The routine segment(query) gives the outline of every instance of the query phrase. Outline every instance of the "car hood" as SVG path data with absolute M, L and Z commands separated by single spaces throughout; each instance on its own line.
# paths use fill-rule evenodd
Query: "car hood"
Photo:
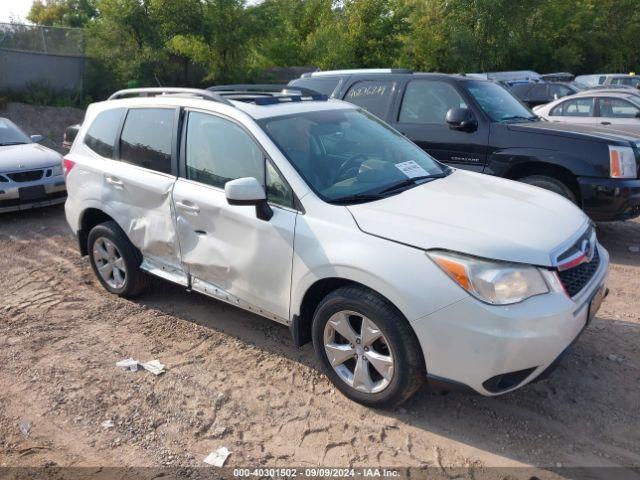
M 422 249 L 446 249 L 486 258 L 545 266 L 552 266 L 557 255 L 570 246 L 572 242 L 587 226 L 589 221 L 585 214 L 572 203 L 557 194 L 535 187 L 512 181 L 475 173 L 457 170 L 448 176 L 410 189 L 394 196 L 373 202 L 348 206 L 359 228 L 366 233 Z
M 61 162 L 62 158 L 57 152 L 36 143 L 19 145 L 0 146 L 0 172 L 8 172 L 22 170 L 27 170 L 41 168 L 58 164 Z
M 626 127 L 617 126 L 613 127 L 609 127 L 590 125 L 582 125 L 559 122 L 538 121 L 538 122 L 508 124 L 508 129 L 514 131 L 551 135 L 588 140 L 596 140 L 606 142 L 636 142 L 640 140 L 640 128 L 632 126 Z

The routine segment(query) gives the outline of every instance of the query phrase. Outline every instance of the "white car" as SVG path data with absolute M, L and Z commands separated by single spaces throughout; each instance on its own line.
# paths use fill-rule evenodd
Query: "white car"
M 9 212 L 63 203 L 66 197 L 66 192 L 61 162 L 62 157 L 56 152 L 37 143 L 44 138 L 39 135 L 29 136 L 10 120 L 0 117 L 0 212 Z
M 637 127 L 640 133 L 640 96 L 623 92 L 588 90 L 569 97 L 565 97 L 542 106 L 534 107 L 533 112 L 549 121 L 583 124 L 587 125 L 624 126 Z
M 373 407 L 391 407 L 407 399 L 426 379 L 444 389 L 462 388 L 490 396 L 508 392 L 546 375 L 593 317 L 605 295 L 609 258 L 586 215 L 571 202 L 551 192 L 520 183 L 453 169 L 439 163 L 396 131 L 356 106 L 317 95 L 273 95 L 243 92 L 218 94 L 203 90 L 163 89 L 122 90 L 104 102 L 92 104 L 64 163 L 68 190 L 66 217 L 102 285 L 109 291 L 128 298 L 145 290 L 149 273 L 289 326 L 297 345 L 311 341 L 329 378 L 349 398 Z

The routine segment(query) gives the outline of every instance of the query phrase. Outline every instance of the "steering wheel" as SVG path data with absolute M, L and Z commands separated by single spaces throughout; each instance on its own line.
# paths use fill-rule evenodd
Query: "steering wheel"
M 352 176 L 356 176 L 360 167 L 368 158 L 365 154 L 357 154 L 352 157 L 348 159 L 340 166 L 336 175 L 336 182 L 349 177 L 345 177 L 347 173 L 351 174 L 351 170 L 356 170 Z

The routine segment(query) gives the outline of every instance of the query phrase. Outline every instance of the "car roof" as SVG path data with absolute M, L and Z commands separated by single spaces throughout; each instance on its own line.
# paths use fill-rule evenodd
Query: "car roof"
M 245 114 L 257 120 L 265 118 L 315 111 L 343 109 L 358 109 L 359 107 L 349 103 L 334 99 L 312 100 L 300 95 L 283 95 L 277 98 L 284 100 L 264 105 L 223 97 L 214 93 L 202 90 L 184 89 L 185 94 L 175 93 L 175 89 L 168 89 L 173 93 L 167 94 L 162 94 L 160 89 L 135 89 L 139 92 L 145 90 L 153 93 L 153 96 L 139 96 L 127 97 L 128 90 L 117 92 L 107 100 L 91 104 L 90 111 L 100 111 L 115 108 L 121 108 L 161 106 L 169 106 L 194 108 L 237 117 L 241 114 Z
M 625 91 L 626 90 L 608 89 L 601 90 L 584 90 L 576 93 L 572 96 L 585 96 L 602 97 L 604 96 L 609 97 L 622 98 L 626 98 L 630 96 L 635 96 L 633 90 Z
M 463 73 L 457 74 L 450 74 L 439 72 L 415 72 L 405 69 L 353 69 L 349 70 L 341 70 L 321 71 L 304 74 L 291 82 L 302 79 L 316 78 L 337 77 L 345 77 L 349 76 L 354 77 L 410 77 L 435 78 L 465 80 L 485 80 L 487 79 L 476 76 L 478 74 L 467 74 Z

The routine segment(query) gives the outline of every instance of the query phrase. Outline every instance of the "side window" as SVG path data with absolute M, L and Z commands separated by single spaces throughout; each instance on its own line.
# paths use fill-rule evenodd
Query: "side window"
M 635 118 L 640 109 L 631 103 L 621 99 L 613 98 L 598 98 L 599 106 L 599 116 L 603 117 L 624 118 Z
M 288 207 L 293 207 L 293 193 L 274 166 L 267 160 L 266 167 L 266 187 L 267 199 L 269 202 Z
M 399 122 L 404 123 L 433 124 L 446 124 L 446 114 L 452 108 L 467 108 L 467 105 L 454 87 L 447 83 L 439 81 L 427 81 L 415 80 L 410 82 L 406 88 L 399 115 Z
M 380 118 L 384 118 L 388 110 L 391 101 L 393 82 L 389 81 L 360 81 L 351 86 L 344 99 L 345 100 L 359 106 Z
M 120 160 L 129 163 L 160 172 L 171 173 L 171 146 L 173 135 L 173 125 L 175 110 L 166 108 L 140 108 L 128 110 L 120 140 Z
M 529 93 L 528 97 L 532 99 L 538 99 L 536 100 L 545 99 L 548 97 L 548 86 L 545 84 L 535 84 L 531 91 Z
M 338 85 L 340 78 L 336 77 L 324 78 L 320 77 L 318 78 L 303 78 L 292 81 L 289 85 L 293 87 L 301 87 L 308 88 L 324 95 L 330 96 Z
M 583 98 L 571 100 L 568 100 L 555 107 L 550 114 L 552 116 L 565 116 L 588 117 L 592 116 L 593 112 L 593 100 L 592 96 L 587 98 Z
M 216 187 L 223 188 L 227 181 L 244 177 L 254 177 L 265 186 L 265 175 L 264 156 L 262 151 L 253 139 L 241 127 L 226 119 L 212 115 L 198 112 L 189 112 L 186 136 L 186 178 Z
M 570 89 L 563 85 L 559 85 L 555 84 L 550 86 L 551 91 L 551 95 L 557 98 L 561 98 L 568 95 L 572 93 Z
M 116 108 L 118 109 L 107 110 L 98 114 L 94 120 L 84 138 L 85 145 L 96 153 L 104 157 L 112 159 L 114 155 L 114 148 L 116 137 L 125 109 L 123 108 Z

